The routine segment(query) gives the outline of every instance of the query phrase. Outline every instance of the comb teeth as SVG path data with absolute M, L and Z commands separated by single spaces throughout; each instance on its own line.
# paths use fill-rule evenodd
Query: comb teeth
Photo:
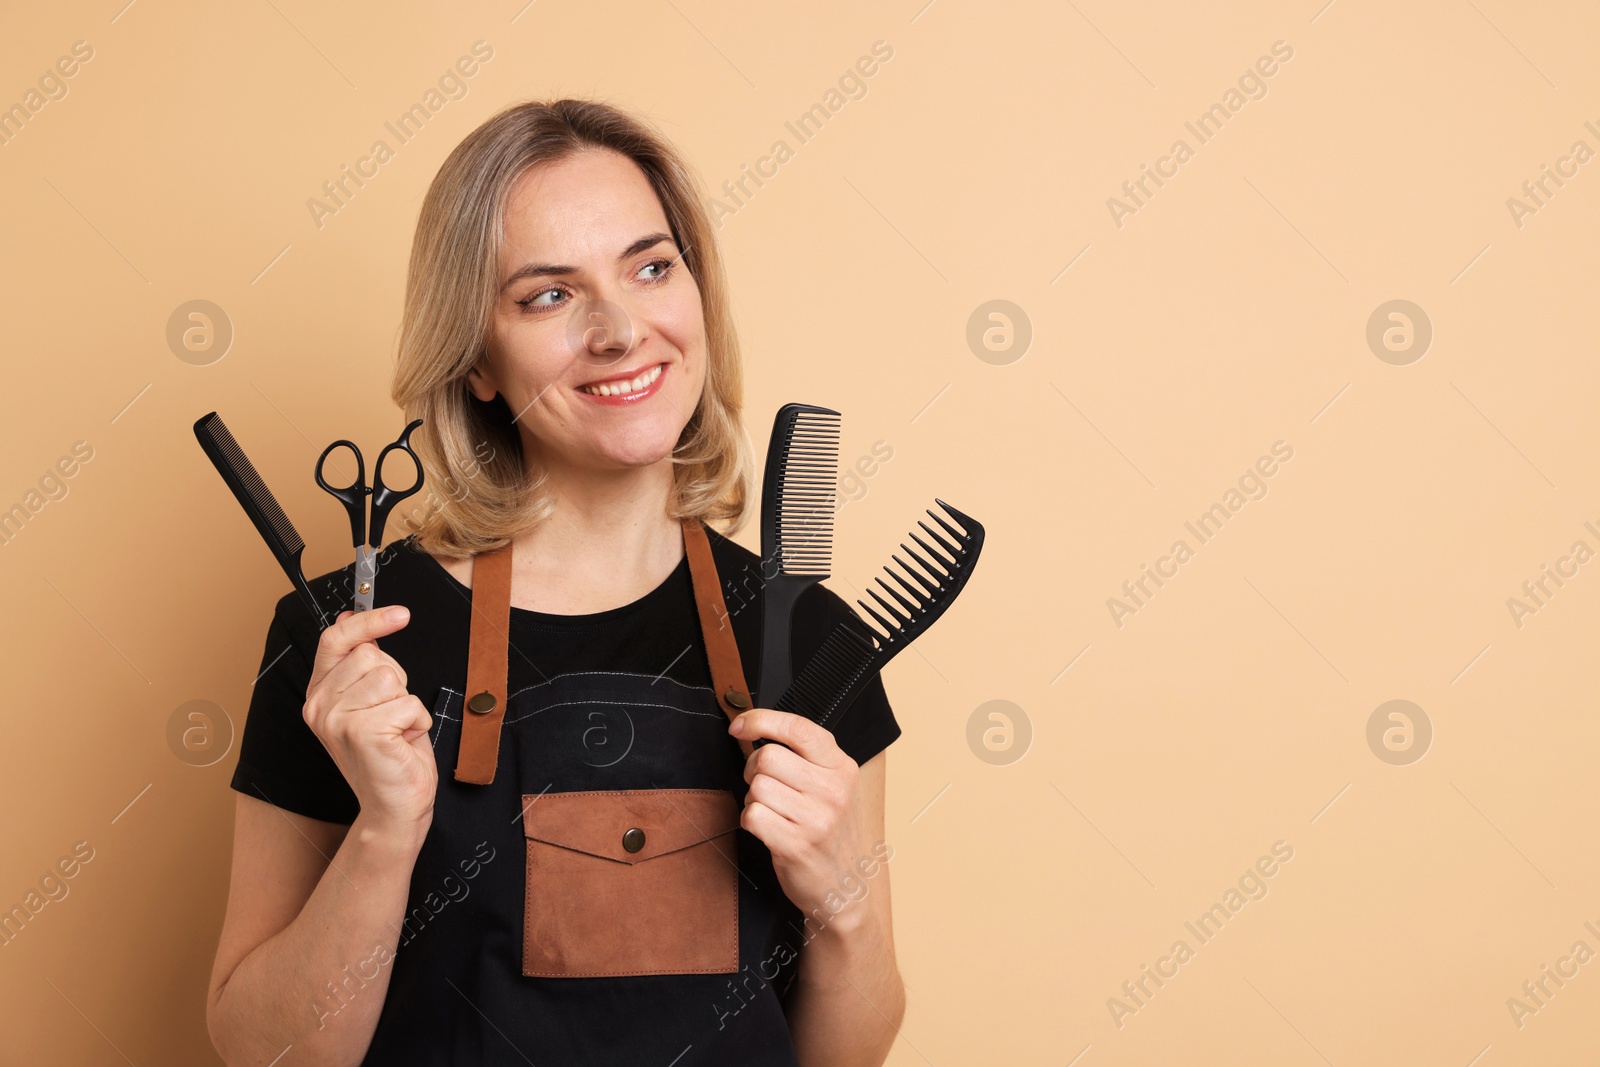
M 845 624 L 836 628 L 808 663 L 805 669 L 776 703 L 775 709 L 814 715 L 819 725 L 828 726 L 832 718 L 843 706 L 839 700 L 840 695 L 855 687 L 860 678 L 872 668 L 876 649 L 864 626 L 855 627 Z
M 884 665 L 920 635 L 950 606 L 970 577 L 982 548 L 985 532 L 982 525 L 936 497 L 936 503 L 960 525 L 960 530 L 931 509 L 926 513 L 950 537 L 950 541 L 918 519 L 918 524 L 939 547 L 935 549 L 912 532 L 920 553 L 901 543 L 900 548 L 921 570 L 892 555 L 904 574 L 886 566 L 884 570 L 900 589 L 879 578 L 875 580 L 893 603 L 869 588 L 868 592 L 887 617 L 859 599 L 857 603 L 883 628 L 878 633 L 858 615 L 850 611 L 773 705 L 775 709 L 800 713 L 831 729 Z
M 211 442 L 219 454 L 232 470 L 265 519 L 284 544 L 290 554 L 303 550 L 305 543 L 269 490 L 220 417 L 212 412 L 197 425 L 196 432 Z
M 779 465 L 777 487 L 777 555 L 781 573 L 829 576 L 831 570 L 834 514 L 836 510 L 836 486 L 841 416 L 834 412 L 802 410 L 794 414 L 795 421 Z
M 856 601 L 885 631 L 874 636 L 881 644 L 892 645 L 901 640 L 906 629 L 920 622 L 929 609 L 936 606 L 950 584 L 968 564 L 974 537 L 951 526 L 931 509 L 925 513 L 954 537 L 957 543 L 946 541 L 919 519 L 918 524 L 940 547 L 935 549 L 913 532 L 908 535 L 922 550 L 920 554 L 902 542 L 898 547 L 921 568 L 913 567 L 897 555 L 890 555 L 893 562 L 899 565 L 900 572 L 887 565 L 882 569 L 904 591 L 905 595 L 879 577 L 873 580 L 894 600 L 893 606 L 869 586 L 867 593 L 890 618 L 885 618 L 862 600 Z M 961 514 L 935 498 L 941 507 L 962 519 Z

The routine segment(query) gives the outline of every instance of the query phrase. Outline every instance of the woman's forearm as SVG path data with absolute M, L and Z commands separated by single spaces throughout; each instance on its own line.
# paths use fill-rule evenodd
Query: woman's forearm
M 896 965 L 886 892 L 880 895 L 885 907 L 876 907 L 873 895 L 847 906 L 804 945 L 788 1012 L 791 1034 L 799 1063 L 806 1067 L 881 1067 L 898 1033 L 905 1009 L 905 990 Z
M 341 1067 L 360 1063 L 370 1043 L 385 999 L 408 896 L 410 878 L 422 841 L 416 832 L 384 829 L 365 822 L 359 815 L 298 915 L 288 926 L 258 946 L 237 965 L 208 1012 L 208 1025 L 214 1043 L 228 1065 Z

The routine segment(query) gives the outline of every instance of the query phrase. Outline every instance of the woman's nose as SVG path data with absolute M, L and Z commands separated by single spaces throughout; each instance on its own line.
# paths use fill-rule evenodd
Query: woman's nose
M 605 366 L 622 361 L 635 346 L 639 330 L 625 303 L 625 298 L 619 294 L 615 297 L 599 296 L 588 297 L 573 311 L 568 324 L 568 348 L 575 356 L 597 366 Z

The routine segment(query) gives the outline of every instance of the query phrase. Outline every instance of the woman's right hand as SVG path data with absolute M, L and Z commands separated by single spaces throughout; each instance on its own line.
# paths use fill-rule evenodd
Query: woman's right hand
M 406 690 L 407 676 L 398 662 L 378 647 L 376 639 L 402 629 L 409 620 L 408 608 L 392 606 L 358 613 L 344 611 L 321 633 L 303 713 L 305 720 L 333 758 L 360 803 L 362 821 L 375 828 L 407 836 L 419 845 L 431 820 L 437 785 L 437 768 L 429 735 L 433 720 L 421 701 Z

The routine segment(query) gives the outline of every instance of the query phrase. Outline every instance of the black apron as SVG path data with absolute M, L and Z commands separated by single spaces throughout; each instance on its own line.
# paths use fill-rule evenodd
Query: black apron
M 440 772 L 432 822 L 413 869 L 409 897 L 384 1006 L 364 1065 L 582 1064 L 688 1066 L 699 1064 L 797 1065 L 779 997 L 792 981 L 804 939 L 800 911 L 782 894 L 767 847 L 741 827 L 723 840 L 737 859 L 738 970 L 734 973 L 629 975 L 618 977 L 527 977 L 523 972 L 527 839 L 524 835 L 525 796 L 593 790 L 728 789 L 742 808 L 747 786 L 742 776 L 749 745 L 727 734 L 727 722 L 750 703 L 705 531 L 695 519 L 682 522 L 700 626 L 714 688 L 688 686 L 663 676 L 605 670 L 565 674 L 505 695 L 505 659 L 509 634 L 509 547 L 474 558 L 472 643 L 464 685 L 441 688 L 433 708 L 433 745 Z

